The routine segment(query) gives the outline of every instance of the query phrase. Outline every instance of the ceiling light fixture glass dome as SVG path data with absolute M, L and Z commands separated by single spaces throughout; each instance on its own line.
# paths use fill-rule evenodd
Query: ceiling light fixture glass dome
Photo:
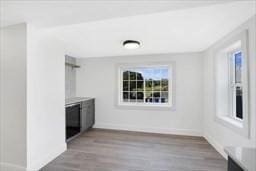
M 136 49 L 140 47 L 140 42 L 139 41 L 131 40 L 127 40 L 123 42 L 123 46 L 127 49 Z

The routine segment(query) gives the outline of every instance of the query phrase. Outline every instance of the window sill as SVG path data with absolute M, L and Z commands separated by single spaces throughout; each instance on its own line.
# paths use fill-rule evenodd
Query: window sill
M 236 133 L 237 133 L 245 137 L 249 138 L 249 132 L 248 128 L 244 125 L 243 121 L 240 121 L 230 117 L 226 116 L 216 116 L 216 119 L 215 120 L 219 123 L 228 128 L 229 128 Z
M 171 109 L 171 111 L 175 111 L 175 110 L 174 106 L 168 105 L 159 105 L 155 104 L 154 106 L 154 104 L 150 105 L 136 104 L 127 104 L 119 103 L 121 104 L 117 104 L 117 108 L 122 109 L 138 110 L 159 110 L 168 111 L 166 110 L 170 111 Z

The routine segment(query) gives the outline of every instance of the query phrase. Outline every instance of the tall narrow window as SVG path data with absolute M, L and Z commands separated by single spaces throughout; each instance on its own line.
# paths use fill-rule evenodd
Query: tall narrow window
M 230 74 L 231 72 L 231 84 L 230 82 L 231 88 L 230 86 L 232 97 L 232 115 L 234 118 L 242 120 L 243 118 L 243 88 L 242 69 L 243 59 L 243 55 L 240 49 L 239 50 L 233 51 L 230 56 L 231 65 L 230 70 L 231 68 Z
M 124 66 L 120 67 L 120 71 L 119 91 L 120 89 L 119 96 L 119 104 L 122 105 L 147 106 L 172 106 L 172 82 L 171 77 L 172 71 L 170 66 L 164 65 L 159 65 L 139 66 Z
M 238 34 L 234 35 L 222 41 L 217 47 L 215 52 L 216 82 L 216 121 L 231 129 L 235 132 L 241 135 L 248 136 L 249 134 L 249 112 L 248 108 L 249 104 L 249 100 L 248 96 L 249 92 L 248 81 L 249 76 L 248 73 L 248 44 L 247 46 L 248 38 L 248 31 L 246 30 Z

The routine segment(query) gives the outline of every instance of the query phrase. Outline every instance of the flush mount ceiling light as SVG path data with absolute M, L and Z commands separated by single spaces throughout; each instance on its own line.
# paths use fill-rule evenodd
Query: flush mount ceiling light
M 140 44 L 140 42 L 139 41 L 131 40 L 127 40 L 123 42 L 123 46 L 127 49 L 134 49 L 139 48 Z

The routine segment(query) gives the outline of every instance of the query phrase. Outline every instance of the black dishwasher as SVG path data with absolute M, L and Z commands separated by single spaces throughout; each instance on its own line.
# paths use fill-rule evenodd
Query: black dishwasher
M 71 104 L 66 106 L 66 140 L 68 140 L 76 135 L 80 133 L 81 129 L 81 125 L 80 110 L 80 104 Z

